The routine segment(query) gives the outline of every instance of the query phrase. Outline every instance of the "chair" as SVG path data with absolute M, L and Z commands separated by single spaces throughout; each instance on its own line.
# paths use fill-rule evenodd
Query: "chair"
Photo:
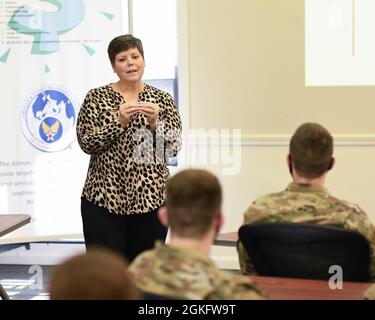
M 328 272 L 331 265 L 340 265 L 343 271 L 343 280 L 350 281 L 365 282 L 369 281 L 369 269 L 370 253 L 369 244 L 366 238 L 358 232 L 346 230 L 341 228 L 314 224 L 296 223 L 260 223 L 241 226 L 239 230 L 239 239 L 243 244 L 251 259 L 259 275 L 280 277 L 303 278 L 328 280 L 333 275 Z

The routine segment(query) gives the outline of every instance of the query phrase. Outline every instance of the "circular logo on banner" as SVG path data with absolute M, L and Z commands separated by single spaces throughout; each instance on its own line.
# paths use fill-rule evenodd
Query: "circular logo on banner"
M 76 136 L 75 131 L 75 127 L 78 110 L 78 104 L 75 98 L 63 88 L 51 85 L 47 85 L 37 90 L 27 97 L 22 107 L 21 114 L 21 124 L 24 135 L 29 142 L 37 149 L 48 152 L 55 152 L 64 150 L 74 141 Z

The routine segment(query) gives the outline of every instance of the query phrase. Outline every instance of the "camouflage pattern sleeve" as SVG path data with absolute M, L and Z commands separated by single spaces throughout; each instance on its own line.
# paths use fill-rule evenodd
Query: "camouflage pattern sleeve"
M 222 271 L 223 276 L 225 280 L 221 282 L 221 285 L 217 287 L 217 288 L 203 299 L 208 300 L 227 299 L 234 300 L 264 300 L 269 298 L 266 292 L 260 289 L 249 277 L 241 276 L 237 276 L 233 275 L 226 271 Z
M 267 218 L 268 214 L 267 213 L 266 197 L 263 197 L 258 200 L 254 201 L 247 209 L 244 214 L 244 224 L 252 224 L 263 220 Z M 241 272 L 247 275 L 253 275 L 257 274 L 254 265 L 253 265 L 249 256 L 242 242 L 238 240 L 237 246 L 237 250 Z
M 370 240 L 370 265 L 369 269 L 370 275 L 370 280 L 371 282 L 375 282 L 375 243 L 374 238 L 371 242 Z
M 370 277 L 370 281 L 375 282 L 375 231 L 373 225 L 372 227 L 372 235 L 369 237 L 368 238 L 370 246 L 370 265 L 369 269 Z M 375 297 L 374 298 L 375 300 Z
M 369 240 L 370 250 L 370 264 L 369 269 L 370 277 L 370 281 L 375 282 L 375 229 L 374 227 L 369 220 L 370 219 L 366 219 L 368 220 L 367 230 L 367 234 L 366 238 Z
M 370 276 L 370 280 L 375 283 L 375 230 L 374 226 L 364 211 L 358 206 L 354 204 L 349 204 L 353 209 L 351 214 L 350 214 L 345 222 L 347 228 L 359 232 L 367 238 L 369 242 L 370 248 L 370 264 L 369 268 Z
M 248 254 L 241 241 L 238 241 L 237 245 L 237 249 L 240 267 L 242 273 L 248 275 L 256 275 L 257 273 L 253 264 Z
M 365 291 L 364 295 L 364 299 L 371 300 L 375 300 L 375 284 L 371 286 Z
M 251 224 L 260 221 L 264 219 L 268 216 L 267 211 L 267 207 L 265 197 L 262 197 L 262 198 L 253 202 L 247 209 L 244 213 L 244 224 Z
M 262 300 L 269 299 L 269 297 L 267 293 L 259 288 L 252 280 L 247 277 L 237 277 L 230 282 L 234 285 L 232 290 L 233 294 L 233 299 L 240 300 Z

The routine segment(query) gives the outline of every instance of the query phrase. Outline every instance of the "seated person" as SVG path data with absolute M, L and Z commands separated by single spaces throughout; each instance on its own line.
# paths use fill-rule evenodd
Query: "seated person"
M 133 283 L 127 271 L 127 263 L 123 257 L 107 249 L 92 248 L 85 254 L 72 257 L 61 264 L 53 268 L 50 280 L 49 290 L 51 300 L 133 300 L 140 299 L 141 296 L 139 291 Z
M 168 245 L 157 243 L 155 248 L 139 255 L 130 265 L 129 270 L 134 277 L 135 282 L 142 291 L 167 297 L 173 297 L 177 299 L 262 299 L 266 297 L 248 277 L 236 275 L 225 271 L 219 270 L 209 258 L 209 252 L 215 237 L 223 223 L 223 218 L 221 211 L 222 192 L 218 179 L 207 171 L 190 169 L 179 172 L 168 181 L 167 188 L 166 207 L 159 208 L 158 216 L 163 225 L 170 226 L 171 239 Z
M 371 278 L 375 281 L 375 237 L 373 225 L 363 210 L 356 205 L 333 197 L 324 186 L 327 172 L 333 168 L 335 161 L 333 154 L 333 139 L 330 133 L 321 125 L 314 123 L 304 123 L 297 129 L 291 139 L 289 153 L 286 160 L 293 180 L 284 191 L 263 196 L 255 200 L 244 213 L 244 224 L 281 222 L 310 223 L 333 226 L 356 231 L 364 235 L 369 241 L 371 253 L 370 272 Z M 256 274 L 256 271 L 242 243 L 239 240 L 237 248 L 241 270 L 244 274 Z

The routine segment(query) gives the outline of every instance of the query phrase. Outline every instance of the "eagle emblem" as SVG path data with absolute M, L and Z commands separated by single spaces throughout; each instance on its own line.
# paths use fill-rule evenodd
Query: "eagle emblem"
M 58 132 L 60 125 L 59 121 L 55 121 L 51 126 L 47 125 L 47 124 L 44 120 L 42 123 L 42 127 L 43 131 L 47 138 L 47 141 L 54 141 L 54 137 Z

